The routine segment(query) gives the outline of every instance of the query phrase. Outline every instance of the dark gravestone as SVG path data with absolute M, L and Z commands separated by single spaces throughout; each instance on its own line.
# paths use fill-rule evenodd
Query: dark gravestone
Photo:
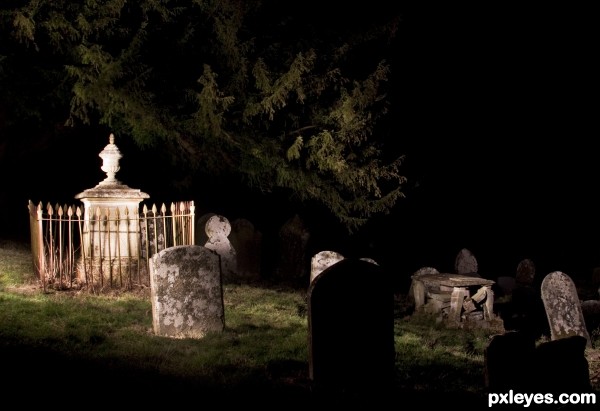
M 591 391 L 591 385 L 589 371 L 589 364 L 585 355 L 585 350 L 588 342 L 585 337 L 578 335 L 568 337 L 564 337 L 560 339 L 540 344 L 536 349 L 535 361 L 532 368 L 536 370 L 536 375 L 533 380 L 534 384 L 532 387 L 536 392 L 570 393 L 583 393 Z
M 389 274 L 378 265 L 360 259 L 346 258 L 332 265 L 319 274 L 311 283 L 308 290 L 309 312 L 308 322 L 309 328 L 309 373 L 316 393 L 328 397 L 332 395 L 344 398 L 383 398 L 389 391 L 393 382 L 395 373 L 394 323 L 393 310 L 394 306 L 393 291 Z
M 492 393 L 502 393 L 507 392 L 511 389 L 517 392 L 525 392 L 531 384 L 532 372 L 534 371 L 531 366 L 533 357 L 535 352 L 535 339 L 530 334 L 516 331 L 512 331 L 502 334 L 493 336 L 484 351 L 485 369 L 485 380 L 488 391 Z

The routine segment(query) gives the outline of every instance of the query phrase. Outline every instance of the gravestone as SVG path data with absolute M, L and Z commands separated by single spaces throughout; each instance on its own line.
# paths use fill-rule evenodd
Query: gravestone
M 479 276 L 478 271 L 478 263 L 475 257 L 470 250 L 464 248 L 459 251 L 456 257 L 455 262 L 455 271 L 457 274 L 471 276 Z
M 238 278 L 248 281 L 260 280 L 261 271 L 262 235 L 260 231 L 256 230 L 252 222 L 246 219 L 238 218 L 231 223 L 231 232 L 229 236 L 230 242 L 233 248 L 236 252 L 237 264 L 236 273 Z
M 332 265 L 319 274 L 310 284 L 308 291 L 309 359 L 309 374 L 317 393 L 327 395 L 349 394 L 369 398 L 388 393 L 395 375 L 394 318 L 394 297 L 391 279 L 388 273 L 380 266 L 360 259 L 346 258 Z
M 513 331 L 494 336 L 490 341 L 484 352 L 485 366 L 485 379 L 488 392 L 506 393 L 510 390 L 518 392 L 569 393 L 576 393 L 589 392 L 591 388 L 589 372 L 589 365 L 585 355 L 586 341 L 584 337 L 576 335 L 542 343 L 536 346 L 535 339 L 530 333 Z
M 316 276 L 329 267 L 334 264 L 346 258 L 341 254 L 337 252 L 333 251 L 325 250 L 327 251 L 322 251 L 314 255 L 311 260 L 310 282 L 312 282 Z
M 519 262 L 517 268 L 515 278 L 516 283 L 520 286 L 529 286 L 533 285 L 535 278 L 535 266 L 534 262 L 530 259 L 524 259 Z
M 310 261 L 307 255 L 307 247 L 310 235 L 308 230 L 300 216 L 296 214 L 283 225 L 279 231 L 278 236 L 276 262 L 274 272 L 276 279 L 285 282 L 295 283 L 301 280 L 308 281 L 311 275 L 307 272 Z
M 556 340 L 577 335 L 584 337 L 587 341 L 588 346 L 591 347 L 591 340 L 588 333 L 582 311 L 581 304 L 575 285 L 569 276 L 558 270 L 547 275 L 543 280 L 541 286 L 541 295 L 550 327 L 551 339 Z
M 565 393 L 582 393 L 591 391 L 589 364 L 585 355 L 585 350 L 589 340 L 580 335 L 572 335 L 543 343 L 537 346 L 532 367 L 536 372 L 531 391 L 538 392 Z
M 224 308 L 219 255 L 213 251 L 201 246 L 189 246 L 184 245 L 167 248 L 154 255 L 150 261 L 150 272 L 153 328 L 156 335 L 178 338 L 201 338 L 211 332 L 221 332 L 224 328 Z
M 219 215 L 213 215 L 207 220 L 205 229 L 208 239 L 204 245 L 207 248 L 215 251 L 221 257 L 221 268 L 222 278 L 224 282 L 229 282 L 235 280 L 237 276 L 237 256 L 236 251 L 233 247 L 228 237 L 231 232 L 231 225 L 226 217 Z
M 525 392 L 530 388 L 534 371 L 532 368 L 532 360 L 535 353 L 535 339 L 528 334 L 516 331 L 510 331 L 503 334 L 494 335 L 490 340 L 484 351 L 484 361 L 485 381 L 488 392 L 503 393 L 507 392 L 511 389 L 520 392 Z

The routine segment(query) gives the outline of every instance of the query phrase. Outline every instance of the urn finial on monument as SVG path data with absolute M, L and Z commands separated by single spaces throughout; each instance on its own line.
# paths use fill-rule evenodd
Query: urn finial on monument
M 120 183 L 115 177 L 116 173 L 120 170 L 119 161 L 122 157 L 122 156 L 118 148 L 114 143 L 115 138 L 112 132 L 109 137 L 109 143 L 103 150 L 99 155 L 103 159 L 103 164 L 101 170 L 105 172 L 108 176 L 98 185 L 119 185 Z

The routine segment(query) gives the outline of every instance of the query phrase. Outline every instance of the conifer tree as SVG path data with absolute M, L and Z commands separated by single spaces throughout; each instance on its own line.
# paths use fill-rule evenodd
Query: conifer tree
M 236 176 L 248 186 L 266 192 L 282 189 L 298 200 L 323 204 L 351 231 L 366 223 L 374 214 L 387 213 L 402 196 L 405 179 L 400 173 L 402 155 L 389 155 L 391 134 L 381 124 L 389 108 L 387 82 L 391 68 L 384 57 L 392 50 L 398 19 L 357 18 L 359 14 L 323 13 L 310 2 L 211 0 L 88 0 L 77 2 L 66 0 L 31 0 L 2 3 L 1 12 L 2 36 L 10 40 L 0 50 L 0 76 L 18 81 L 20 65 L 27 66 L 28 76 L 36 69 L 45 79 L 38 92 L 56 108 L 55 116 L 63 115 L 66 126 L 101 123 L 120 136 L 131 136 L 141 147 L 161 145 L 178 164 L 186 164 L 190 174 L 201 172 L 216 176 Z M 34 106 L 20 108 L 35 113 Z

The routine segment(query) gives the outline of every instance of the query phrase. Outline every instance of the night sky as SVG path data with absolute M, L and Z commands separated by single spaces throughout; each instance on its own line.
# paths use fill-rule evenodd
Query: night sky
M 531 5 L 479 2 L 466 5 L 400 6 L 404 8 L 397 53 L 393 61 L 392 126 L 393 149 L 405 154 L 406 198 L 400 201 L 391 215 L 378 217 L 362 231 L 354 247 L 407 276 L 425 264 L 444 271 L 452 269 L 455 256 L 462 247 L 470 248 L 478 259 L 482 276 L 513 275 L 521 258 L 532 258 L 541 274 L 560 269 L 573 276 L 591 277 L 593 267 L 600 264 L 600 224 L 596 196 L 600 181 L 596 142 L 599 133 L 596 120 L 598 91 L 597 34 L 591 6 L 554 3 Z M 53 177 L 44 172 L 40 164 L 36 182 L 27 186 L 8 178 L 4 186 L 10 195 L 17 196 L 26 226 L 26 200 L 46 201 L 48 195 L 69 195 L 64 201 L 71 201 L 74 195 L 97 184 L 103 177 L 97 155 L 109 138 L 98 136 L 94 143 L 78 149 L 84 159 L 72 168 L 87 167 L 64 178 L 70 167 L 57 165 Z M 164 193 L 169 187 L 163 182 L 152 187 L 146 177 L 154 172 L 133 159 L 142 155 L 116 138 L 124 156 L 118 178 L 128 185 L 150 193 Z M 201 210 L 203 199 L 196 193 L 190 193 Z M 51 155 L 62 155 L 57 148 Z M 214 207 L 208 200 L 203 207 Z

